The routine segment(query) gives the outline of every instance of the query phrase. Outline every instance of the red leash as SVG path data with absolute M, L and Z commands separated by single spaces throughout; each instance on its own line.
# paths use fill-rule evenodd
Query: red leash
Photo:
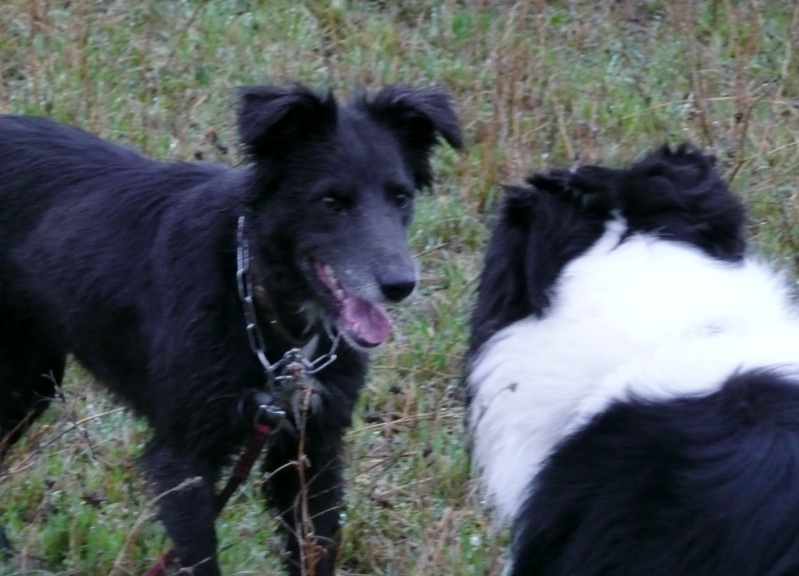
M 222 510 L 238 487 L 246 480 L 255 462 L 261 453 L 273 430 L 272 426 L 260 422 L 255 420 L 253 433 L 249 442 L 235 466 L 231 476 L 223 490 L 216 497 L 217 514 Z M 174 547 L 161 557 L 144 576 L 164 576 L 168 567 L 178 558 Z
M 253 434 L 247 447 L 240 457 L 225 487 L 217 496 L 217 514 L 221 511 L 227 503 L 232 495 L 247 478 L 255 462 L 258 458 L 273 430 L 271 426 L 255 421 Z
M 174 562 L 177 556 L 175 550 L 176 549 L 171 549 L 160 558 L 143 576 L 161 576 L 166 573 L 167 568 Z

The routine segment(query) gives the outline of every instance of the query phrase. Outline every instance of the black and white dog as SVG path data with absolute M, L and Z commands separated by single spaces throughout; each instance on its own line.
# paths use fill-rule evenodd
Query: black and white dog
M 438 89 L 417 89 L 396 85 L 343 103 L 300 86 L 243 88 L 239 94 L 238 129 L 250 163 L 234 169 L 212 164 L 161 163 L 73 128 L 35 117 L 0 116 L 0 455 L 6 451 L 46 407 L 62 377 L 69 352 L 149 422 L 153 431 L 144 463 L 159 498 L 160 514 L 182 564 L 202 576 L 218 576 L 214 489 L 220 470 L 248 437 L 259 405 L 286 410 L 288 423 L 274 432 L 264 464 L 266 496 L 283 518 L 291 574 L 333 575 L 342 492 L 342 439 L 367 370 L 366 350 L 386 340 L 391 324 L 384 305 L 407 298 L 416 284 L 416 268 L 405 241 L 416 191 L 431 184 L 430 155 L 440 139 L 460 148 L 462 133 L 448 94 Z M 304 426 L 306 474 L 299 473 L 299 412 L 277 398 L 287 395 L 271 371 L 288 350 L 297 348 L 311 371 L 335 356 L 335 360 L 318 372 L 312 412 Z M 297 524 L 311 520 L 310 541 L 298 542 Z
M 473 455 L 486 495 L 498 515 L 513 522 L 512 557 L 505 573 L 514 576 L 783 576 L 799 574 L 799 319 L 786 278 L 745 252 L 744 209 L 718 176 L 711 160 L 688 144 L 675 149 L 662 148 L 625 170 L 591 166 L 530 176 L 529 186 L 508 188 L 487 252 L 472 320 L 473 331 L 468 370 Z

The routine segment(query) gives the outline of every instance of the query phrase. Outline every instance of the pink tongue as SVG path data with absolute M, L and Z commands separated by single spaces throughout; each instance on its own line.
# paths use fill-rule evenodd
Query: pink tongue
M 385 310 L 380 306 L 359 298 L 349 293 L 343 300 L 341 314 L 346 331 L 361 345 L 368 347 L 377 346 L 387 338 L 391 328 L 391 321 Z

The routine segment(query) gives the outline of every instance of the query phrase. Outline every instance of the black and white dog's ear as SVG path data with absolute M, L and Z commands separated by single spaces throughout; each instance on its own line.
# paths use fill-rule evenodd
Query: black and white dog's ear
M 294 85 L 286 87 L 263 85 L 265 86 L 241 87 L 237 89 L 238 110 L 238 128 L 240 139 L 247 153 L 254 157 L 266 157 L 281 151 L 286 151 L 294 143 L 298 143 L 315 134 L 322 134 L 333 128 L 337 118 L 337 105 L 332 93 L 321 95 L 301 85 Z
M 399 139 L 414 171 L 417 187 L 425 187 L 430 185 L 432 178 L 429 162 L 429 157 L 440 137 L 455 149 L 461 149 L 463 145 L 463 136 L 460 122 L 454 108 L 452 97 L 447 91 L 440 88 L 426 88 L 418 89 L 403 85 L 391 85 L 382 89 L 370 98 L 364 99 L 362 104 L 371 117 L 393 131 Z
M 532 174 L 526 178 L 527 182 L 541 191 L 557 195 L 564 199 L 569 199 L 582 209 L 591 210 L 605 214 L 618 207 L 618 191 L 624 172 L 617 170 L 600 166 L 587 165 L 570 170 L 557 169 L 546 172 Z

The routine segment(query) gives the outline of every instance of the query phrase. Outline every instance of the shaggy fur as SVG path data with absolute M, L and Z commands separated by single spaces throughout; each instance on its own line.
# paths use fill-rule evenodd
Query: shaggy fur
M 630 575 L 774 576 L 799 573 L 799 320 L 784 278 L 745 252 L 743 206 L 726 188 L 708 158 L 686 144 L 677 150 L 661 149 L 625 170 L 592 166 L 531 176 L 529 186 L 508 189 L 488 248 L 473 317 L 468 380 L 474 461 L 486 495 L 500 517 L 513 521 L 513 542 L 507 574 L 514 576 L 625 576 Z
M 367 369 L 366 349 L 386 339 L 390 323 L 383 304 L 403 300 L 415 287 L 416 269 L 405 242 L 415 191 L 431 184 L 430 155 L 440 137 L 459 148 L 461 131 L 447 94 L 439 90 L 391 86 L 341 105 L 329 94 L 318 94 L 300 86 L 242 88 L 239 93 L 238 128 L 250 162 L 236 169 L 211 164 L 161 163 L 77 129 L 32 117 L 0 116 L 0 448 L 4 453 L 45 409 L 64 373 L 66 353 L 71 353 L 119 397 L 148 420 L 153 432 L 144 463 L 156 493 L 165 493 L 190 478 L 201 477 L 201 483 L 160 498 L 160 514 L 182 563 L 203 576 L 219 575 L 216 551 L 214 488 L 221 470 L 250 434 L 252 418 L 246 400 L 264 388 L 264 370 L 249 345 L 237 283 L 237 221 L 244 216 L 259 323 L 266 336 L 266 356 L 274 363 L 291 347 L 308 344 L 318 355 L 329 351 L 334 333 L 345 335 L 335 362 L 318 374 L 316 406 L 307 423 L 308 500 L 316 543 L 323 551 L 315 576 L 333 575 L 342 492 L 341 442 Z M 300 484 L 297 468 L 298 433 L 291 406 L 285 406 L 290 421 L 273 435 L 262 470 L 269 475 L 264 492 L 282 517 L 291 574 L 300 574 L 300 551 L 295 532 Z

